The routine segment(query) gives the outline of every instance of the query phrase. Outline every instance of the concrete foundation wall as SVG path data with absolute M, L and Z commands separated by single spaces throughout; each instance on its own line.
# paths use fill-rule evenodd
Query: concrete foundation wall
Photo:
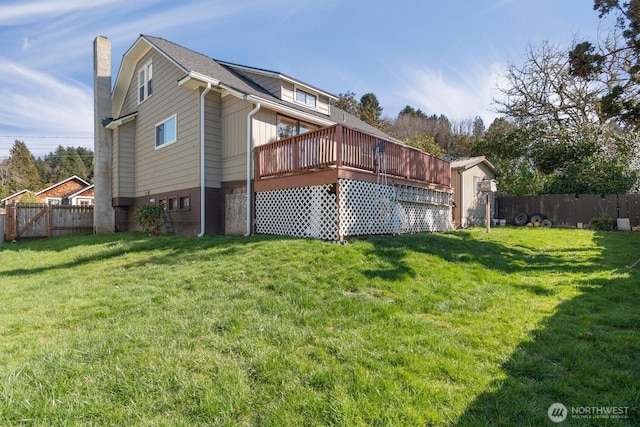
M 246 182 L 237 182 L 223 183 L 224 225 L 224 234 L 229 235 L 244 235 L 246 232 Z

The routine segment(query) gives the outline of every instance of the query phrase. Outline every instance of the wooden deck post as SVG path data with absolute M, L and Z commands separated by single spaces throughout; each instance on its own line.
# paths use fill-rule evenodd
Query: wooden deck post
M 339 123 L 336 127 L 336 165 L 338 169 L 342 166 L 342 159 L 343 137 L 344 129 Z

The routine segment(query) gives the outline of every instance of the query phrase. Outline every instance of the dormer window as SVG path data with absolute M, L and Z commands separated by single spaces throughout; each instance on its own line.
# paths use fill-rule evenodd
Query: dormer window
M 315 108 L 317 107 L 317 100 L 316 96 L 303 91 L 298 89 L 297 91 L 296 89 L 296 102 L 303 104 L 310 107 Z
M 138 103 L 142 103 L 144 101 L 152 95 L 152 63 L 148 62 L 139 70 L 138 75 L 138 92 L 139 94 Z

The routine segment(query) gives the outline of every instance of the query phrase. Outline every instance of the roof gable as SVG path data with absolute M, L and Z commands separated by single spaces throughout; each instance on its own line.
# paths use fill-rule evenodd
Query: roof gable
M 161 38 L 147 35 L 140 35 L 132 47 L 124 54 L 112 95 L 112 118 L 132 113 L 128 111 L 122 111 L 127 92 L 138 63 L 150 49 L 154 49 L 185 73 L 185 77 L 176 84 L 192 89 L 205 86 L 209 83 L 216 86 L 216 90 L 225 91 L 251 102 L 259 102 L 271 109 L 308 120 L 310 118 L 324 126 L 342 122 L 351 127 L 385 138 L 392 138 L 383 132 L 369 125 L 358 118 L 331 106 L 328 115 L 301 105 L 283 100 L 241 73 L 239 69 L 251 70 L 255 73 L 261 73 L 294 82 L 325 95 L 330 99 L 336 99 L 336 96 L 277 72 L 219 61 Z
M 11 199 L 21 195 L 28 192 L 32 192 L 29 190 L 25 189 L 18 192 L 12 194 L 0 200 L 0 203 L 3 203 Z
M 241 71 L 251 74 L 263 75 L 281 80 L 290 82 L 305 89 L 313 91 L 321 95 L 323 95 L 332 100 L 336 100 L 338 99 L 336 95 L 331 94 L 316 87 L 286 75 L 279 72 L 244 65 L 236 64 L 224 61 L 217 61 L 221 64 L 234 70 Z
M 225 67 L 212 58 L 161 38 L 147 35 L 140 35 L 136 42 L 123 56 L 112 94 L 112 117 L 117 117 L 128 112 L 121 112 L 130 82 L 134 75 L 138 63 L 150 49 L 154 49 L 181 70 L 187 76 L 192 74 L 208 78 L 222 83 L 227 87 L 244 95 L 253 95 L 273 99 L 277 99 L 263 88 L 251 81 L 242 77 L 237 73 Z
M 59 187 L 61 187 L 70 182 L 74 181 L 83 188 L 89 186 L 90 184 L 77 176 L 73 176 L 68 178 L 38 192 L 34 195 L 38 196 L 51 191 Z
M 487 160 L 485 156 L 478 156 L 470 158 L 459 160 L 451 162 L 451 169 L 461 169 L 466 170 L 480 164 L 484 164 L 495 174 L 497 174 L 497 170 L 495 166 L 491 162 Z
M 69 199 L 83 195 L 83 193 L 90 192 L 90 190 L 94 189 L 94 184 L 92 184 L 87 187 L 83 188 L 76 192 L 67 196 Z M 89 195 L 86 195 L 86 197 L 93 197 L 93 194 Z

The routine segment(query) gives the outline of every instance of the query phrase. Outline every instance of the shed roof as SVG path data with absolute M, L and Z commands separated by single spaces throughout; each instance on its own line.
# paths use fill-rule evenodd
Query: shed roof
M 477 156 L 469 158 L 465 159 L 462 159 L 451 162 L 451 169 L 453 170 L 458 169 L 462 169 L 466 170 L 471 168 L 479 164 L 484 163 L 488 167 L 489 167 L 494 174 L 498 174 L 496 167 L 488 160 L 487 160 L 485 156 Z

